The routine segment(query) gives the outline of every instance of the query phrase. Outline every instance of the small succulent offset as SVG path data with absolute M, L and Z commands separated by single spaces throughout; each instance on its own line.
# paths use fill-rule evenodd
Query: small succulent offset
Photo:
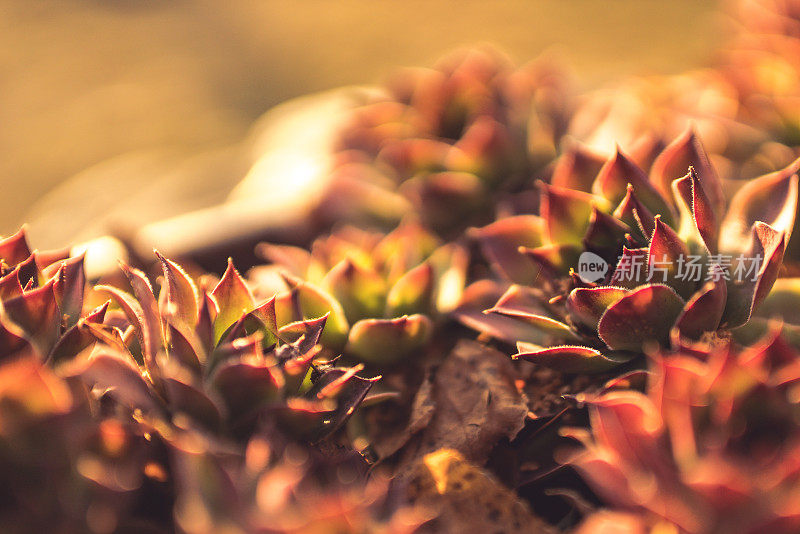
M 478 224 L 491 218 L 502 195 L 519 187 L 528 177 L 532 169 L 550 161 L 555 153 L 555 145 L 566 127 L 568 103 L 565 75 L 549 62 L 540 61 L 516 70 L 505 57 L 491 49 L 472 49 L 446 57 L 433 69 L 406 69 L 386 85 L 384 95 L 353 111 L 352 117 L 342 130 L 336 151 L 337 165 L 334 170 L 332 190 L 321 206 L 319 215 L 328 221 L 364 220 L 393 225 L 406 213 L 415 212 L 427 226 L 443 235 L 455 235 L 470 224 Z
M 309 251 L 295 247 L 267 244 L 260 245 L 260 254 L 274 264 L 254 269 L 250 276 L 257 291 L 269 294 L 278 291 L 274 302 L 277 324 L 284 325 L 328 313 L 326 328 L 320 339 L 323 346 L 369 364 L 384 366 L 402 362 L 420 353 L 433 334 L 435 318 L 455 307 L 460 297 L 465 281 L 468 258 L 467 250 L 457 243 L 445 244 L 417 223 L 406 221 L 389 234 L 370 232 L 348 227 L 316 240 Z M 275 285 L 275 271 L 280 274 Z
M 773 331 L 754 346 L 739 348 L 728 342 L 712 348 L 697 345 L 657 357 L 647 394 L 631 391 L 615 391 L 588 400 L 592 431 L 578 430 L 572 434 L 585 443 L 586 450 L 572 462 L 611 510 L 591 515 L 578 531 L 584 534 L 614 527 L 613 532 L 755 533 L 760 532 L 791 533 L 800 531 L 800 473 L 796 459 L 800 448 L 800 407 L 797 394 L 800 381 L 800 355 Z
M 550 182 L 541 184 L 540 215 L 518 215 L 473 231 L 491 265 L 512 284 L 491 309 L 482 314 L 475 308 L 497 289 L 484 281 L 468 289 L 457 314 L 465 324 L 508 342 L 518 342 L 518 357 L 566 372 L 606 371 L 640 354 L 649 345 L 668 346 L 684 338 L 694 340 L 709 336 L 726 336 L 728 331 L 746 324 L 775 282 L 792 228 L 797 202 L 799 160 L 782 170 L 755 179 L 742 186 L 726 208 L 721 182 L 695 133 L 689 129 L 655 158 L 648 175 L 620 151 L 604 163 L 580 150 L 565 156 L 557 165 Z M 580 260 L 609 266 L 595 278 L 578 275 Z
M 120 404 L 138 412 L 143 419 L 182 424 L 239 439 L 245 439 L 258 427 L 266 423 L 277 425 L 281 431 L 299 439 L 316 440 L 334 431 L 348 418 L 370 389 L 373 381 L 355 376 L 361 367 L 342 368 L 320 360 L 317 344 L 326 322 L 325 316 L 280 327 L 276 325 L 275 297 L 258 304 L 230 261 L 223 277 L 211 291 L 200 289 L 192 278 L 177 264 L 159 255 L 163 273 L 163 283 L 157 299 L 148 280 L 141 271 L 123 264 L 122 269 L 133 293 L 111 286 L 95 286 L 94 291 L 110 295 L 123 312 L 94 331 L 103 343 L 90 353 L 70 362 L 63 372 L 71 376 L 79 376 L 92 387 L 103 389 Z
M 106 309 L 100 308 L 82 317 L 86 279 L 83 267 L 83 256 L 70 257 L 69 249 L 39 252 L 30 250 L 24 227 L 15 234 L 0 240 L 0 360 L 34 355 L 41 360 L 58 360 L 72 355 L 93 343 L 95 338 L 85 332 L 84 323 L 100 324 L 103 320 Z

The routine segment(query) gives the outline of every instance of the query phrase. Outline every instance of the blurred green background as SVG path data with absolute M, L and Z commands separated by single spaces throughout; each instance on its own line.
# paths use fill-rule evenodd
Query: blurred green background
M 255 0 L 0 0 L 0 234 L 9 234 L 22 222 L 56 206 L 65 217 L 83 210 L 115 210 L 111 197 L 129 194 L 132 184 L 147 183 L 151 175 L 161 174 L 170 162 L 238 146 L 255 120 L 275 104 L 299 95 L 343 85 L 376 82 L 398 65 L 427 65 L 452 48 L 478 42 L 492 42 L 522 63 L 550 48 L 569 62 L 586 88 L 627 73 L 676 73 L 707 62 L 723 33 L 713 11 L 717 2 L 697 0 Z M 161 214 L 181 208 L 169 195 L 204 195 L 204 204 L 220 201 L 242 173 L 224 166 L 217 172 L 198 172 L 183 179 L 181 187 L 154 189 L 152 203 L 166 206 Z M 99 194 L 67 195 L 49 191 L 78 172 L 114 157 L 113 169 L 129 166 L 132 174 L 123 178 L 101 166 L 85 182 Z

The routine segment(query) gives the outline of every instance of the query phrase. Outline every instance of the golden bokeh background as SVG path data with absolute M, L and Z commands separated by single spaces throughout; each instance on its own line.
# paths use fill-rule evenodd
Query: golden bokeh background
M 712 1 L 684 0 L 307 0 L 0 0 L 0 234 L 8 234 L 25 221 L 31 221 L 34 246 L 59 246 L 84 236 L 74 228 L 92 217 L 126 227 L 221 202 L 246 171 L 247 159 L 238 157 L 254 122 L 272 106 L 297 96 L 339 86 L 377 82 L 398 65 L 428 65 L 453 48 L 479 42 L 493 43 L 521 64 L 547 50 L 566 59 L 582 85 L 590 87 L 628 73 L 673 73 L 708 62 L 723 33 Z

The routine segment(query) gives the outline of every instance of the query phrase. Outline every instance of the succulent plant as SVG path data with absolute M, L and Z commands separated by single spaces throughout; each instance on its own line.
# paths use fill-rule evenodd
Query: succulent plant
M 800 380 L 798 354 L 777 333 L 777 327 L 767 337 L 751 347 L 737 347 L 730 343 L 686 346 L 676 353 L 658 355 L 646 395 L 635 391 L 617 391 L 587 399 L 591 420 L 591 434 L 578 430 L 572 434 L 585 442 L 585 450 L 572 462 L 611 510 L 589 518 L 580 532 L 659 532 L 714 533 L 798 532 L 800 525 L 797 497 L 800 486 L 796 459 L 800 442 L 800 408 L 796 391 Z
M 83 256 L 71 257 L 68 249 L 41 252 L 30 250 L 24 227 L 13 235 L 0 240 L 0 360 L 33 355 L 42 360 L 57 360 L 69 356 L 90 345 L 94 340 L 81 325 L 85 323 L 102 323 L 105 309 L 97 309 L 83 317 L 85 278 L 83 266 Z
M 326 322 L 326 316 L 277 327 L 274 297 L 258 304 L 230 260 L 224 275 L 211 291 L 200 289 L 193 279 L 177 264 L 159 254 L 163 275 L 163 283 L 157 300 L 149 281 L 141 271 L 123 264 L 122 269 L 128 280 L 132 294 L 115 286 L 96 286 L 93 291 L 109 295 L 122 310 L 94 331 L 103 342 L 92 351 L 65 364 L 63 375 L 80 377 L 92 387 L 104 390 L 120 404 L 137 411 L 144 420 L 191 426 L 207 432 L 245 440 L 258 425 L 268 420 L 282 431 L 298 438 L 315 440 L 336 430 L 351 414 L 370 389 L 373 380 L 355 376 L 361 367 L 343 368 L 319 359 L 318 341 Z
M 522 215 L 503 219 L 473 232 L 493 267 L 512 285 L 483 315 L 478 307 L 499 291 L 496 285 L 483 281 L 467 290 L 456 315 L 467 325 L 508 342 L 518 342 L 518 357 L 566 372 L 606 371 L 634 358 L 649 345 L 669 346 L 683 338 L 695 340 L 705 336 L 725 337 L 729 331 L 746 323 L 774 284 L 792 228 L 797 201 L 799 160 L 782 170 L 758 178 L 741 187 L 726 208 L 721 183 L 694 131 L 688 130 L 655 158 L 648 175 L 619 150 L 594 173 L 599 161 L 579 152 L 564 157 L 554 171 L 551 183 L 542 183 L 540 215 Z
M 410 211 L 416 213 L 426 225 L 444 235 L 457 235 L 465 226 L 492 218 L 497 200 L 526 181 L 532 169 L 550 161 L 555 152 L 556 143 L 565 129 L 568 105 L 565 75 L 550 62 L 538 61 L 525 68 L 515 69 L 507 59 L 492 49 L 472 49 L 448 56 L 432 69 L 409 69 L 402 71 L 386 85 L 384 96 L 355 109 L 349 122 L 342 130 L 338 144 L 332 189 L 321 206 L 319 215 L 327 221 L 356 220 L 378 221 L 391 226 Z
M 277 325 L 284 325 L 328 313 L 326 329 L 320 339 L 322 344 L 335 352 L 340 351 L 363 362 L 380 366 L 402 362 L 421 352 L 433 333 L 435 319 L 455 306 L 463 289 L 468 261 L 467 250 L 457 243 L 442 244 L 438 238 L 415 222 L 406 221 L 388 235 L 348 227 L 316 240 L 309 251 L 295 247 L 267 244 L 260 245 L 260 252 L 272 265 L 255 269 L 250 276 L 258 293 L 270 294 L 278 290 L 274 303 Z

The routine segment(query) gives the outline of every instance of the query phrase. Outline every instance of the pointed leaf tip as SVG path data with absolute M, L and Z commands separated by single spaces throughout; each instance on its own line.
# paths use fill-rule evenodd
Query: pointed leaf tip
M 245 314 L 253 310 L 255 302 L 250 289 L 233 264 L 232 258 L 229 258 L 226 270 L 219 282 L 210 295 L 214 297 L 219 309 L 214 325 L 215 339 L 216 343 L 220 340 L 225 331 Z

